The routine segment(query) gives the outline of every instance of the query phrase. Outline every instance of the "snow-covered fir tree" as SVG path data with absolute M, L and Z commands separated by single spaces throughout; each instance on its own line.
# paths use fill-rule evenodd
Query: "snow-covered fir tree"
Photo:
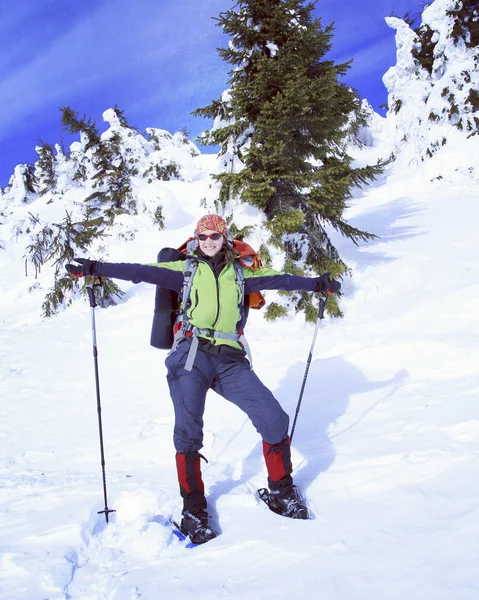
M 113 219 L 115 215 L 126 213 L 135 213 L 136 207 L 132 194 L 130 178 L 138 173 L 135 166 L 136 160 L 133 156 L 128 156 L 128 151 L 122 152 L 122 137 L 132 130 L 127 122 L 123 112 L 116 107 L 110 111 L 108 117 L 113 125 L 108 136 L 100 136 L 96 125 L 89 119 L 79 118 L 75 111 L 65 106 L 62 110 L 62 123 L 69 133 L 83 133 L 86 137 L 85 153 L 89 153 L 93 172 L 91 176 L 94 190 L 86 200 L 89 210 L 98 212 L 107 219 Z
M 29 204 L 35 200 L 37 196 L 37 191 L 35 171 L 35 166 L 28 164 L 21 164 L 16 166 L 13 174 L 5 191 L 6 196 L 5 199 L 6 204 L 8 204 L 8 198 L 12 192 L 15 199 L 14 205 L 18 207 L 18 204 Z M 9 209 L 13 210 L 14 206 L 10 204 Z
M 36 146 L 36 151 L 39 157 L 35 164 L 35 174 L 36 184 L 39 195 L 43 195 L 46 193 L 55 189 L 57 178 L 56 174 L 54 150 L 53 145 L 46 142 L 41 142 L 40 146 Z
M 408 163 L 423 162 L 434 155 L 453 138 L 458 139 L 477 135 L 479 131 L 479 107 L 478 80 L 479 75 L 478 30 L 479 3 L 475 0 L 437 0 L 424 9 L 420 25 L 415 27 L 400 18 L 392 17 L 386 19 L 388 25 L 396 30 L 397 64 L 386 73 L 383 79 L 389 93 L 389 117 L 396 121 L 396 135 L 395 154 Z
M 240 0 L 234 9 L 221 13 L 218 24 L 230 38 L 229 46 L 219 50 L 220 56 L 231 65 L 229 90 L 210 105 L 196 111 L 197 115 L 217 119 L 213 129 L 202 136 L 203 143 L 220 144 L 226 170 L 216 178 L 221 182 L 221 203 L 237 197 L 263 210 L 267 219 L 266 225 L 271 233 L 270 241 L 286 253 L 285 271 L 293 273 L 303 272 L 305 267 L 319 273 L 329 270 L 336 277 L 348 271 L 328 232 L 329 226 L 353 241 L 372 239 L 372 235 L 348 225 L 343 215 L 353 187 L 371 180 L 381 172 L 381 165 L 353 168 L 346 146 L 351 128 L 359 123 L 360 104 L 353 90 L 339 81 L 349 68 L 349 63 L 337 64 L 325 58 L 332 44 L 333 26 L 323 28 L 320 20 L 312 15 L 315 3 L 306 3 L 302 0 Z M 307 293 L 291 294 L 296 310 L 306 310 L 307 318 L 314 319 L 316 312 Z M 270 315 L 285 313 L 283 308 L 270 306 Z

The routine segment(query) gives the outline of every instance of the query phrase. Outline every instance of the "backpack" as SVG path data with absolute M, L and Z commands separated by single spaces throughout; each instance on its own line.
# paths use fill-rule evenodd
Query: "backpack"
M 185 267 L 185 279 L 181 295 L 171 290 L 156 285 L 154 313 L 150 342 L 153 347 L 160 349 L 171 349 L 174 341 L 175 324 L 181 312 L 181 305 L 187 306 L 191 284 L 199 261 L 189 254 L 191 245 L 195 238 L 190 238 L 177 249 L 173 248 L 163 248 L 158 254 L 157 263 L 183 260 L 187 261 Z M 262 266 L 261 260 L 256 252 L 246 243 L 238 240 L 233 240 L 233 247 L 240 256 L 234 263 L 237 284 L 244 290 L 244 278 L 242 266 L 254 271 Z M 245 317 L 247 317 L 250 308 L 259 309 L 265 305 L 265 299 L 259 291 L 244 296 Z

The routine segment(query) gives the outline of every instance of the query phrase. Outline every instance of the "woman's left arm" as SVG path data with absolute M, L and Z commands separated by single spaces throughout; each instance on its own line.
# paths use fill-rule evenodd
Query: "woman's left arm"
M 336 293 L 340 288 L 340 283 L 329 279 L 329 272 L 317 277 L 304 277 L 292 275 L 266 268 L 261 268 L 255 271 L 244 268 L 245 284 L 245 294 L 263 290 L 285 290 L 292 291 L 296 290 L 313 292 L 326 291 Z

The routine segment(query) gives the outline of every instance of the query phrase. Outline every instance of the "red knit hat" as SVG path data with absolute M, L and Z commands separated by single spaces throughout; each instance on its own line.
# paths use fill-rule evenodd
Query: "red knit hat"
M 214 231 L 226 236 L 228 235 L 228 229 L 227 225 L 225 221 L 221 216 L 214 214 L 209 214 L 200 218 L 197 224 L 195 231 L 195 235 L 198 235 L 205 231 Z

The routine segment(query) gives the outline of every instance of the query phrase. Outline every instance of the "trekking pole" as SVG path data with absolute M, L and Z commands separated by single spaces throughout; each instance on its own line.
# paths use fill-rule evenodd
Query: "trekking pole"
M 297 420 L 308 375 L 313 353 L 314 348 L 320 324 L 320 320 L 324 318 L 324 311 L 326 300 L 326 298 L 320 297 L 319 304 L 318 317 L 315 328 L 312 342 L 309 354 L 303 379 L 298 402 L 290 436 L 290 444 L 292 441 L 294 432 Z
M 95 373 L 97 405 L 100 445 L 103 484 L 104 502 L 105 505 L 104 510 L 98 511 L 97 514 L 105 514 L 107 524 L 109 520 L 108 514 L 116 511 L 108 508 L 106 479 L 105 466 L 105 461 L 102 424 L 101 409 L 99 380 L 98 355 L 96 335 L 95 312 L 95 308 L 97 304 L 95 299 L 94 288 L 101 286 L 101 279 L 100 283 L 86 286 L 91 309 L 92 324 L 93 350 Z

